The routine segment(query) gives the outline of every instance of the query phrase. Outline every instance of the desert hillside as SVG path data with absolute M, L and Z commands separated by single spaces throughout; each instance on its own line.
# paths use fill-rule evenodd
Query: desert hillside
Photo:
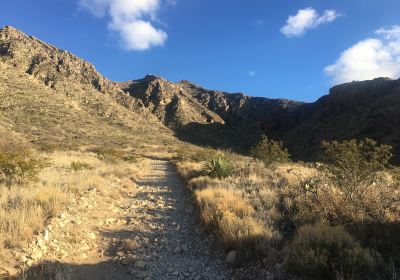
M 10 130 L 24 135 L 29 142 L 36 143 L 41 146 L 58 146 L 91 145 L 95 143 L 102 145 L 152 144 L 174 141 L 171 132 L 156 120 L 154 116 L 144 108 L 140 101 L 130 97 L 111 82 L 98 73 L 91 64 L 69 53 L 27 35 L 12 27 L 5 27 L 0 30 L 0 104 L 1 112 L 0 119 Z M 146 138 L 146 144 L 141 140 Z

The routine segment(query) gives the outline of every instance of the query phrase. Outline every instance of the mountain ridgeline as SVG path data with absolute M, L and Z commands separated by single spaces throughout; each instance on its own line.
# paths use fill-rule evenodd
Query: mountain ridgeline
M 338 140 L 370 137 L 380 142 L 393 145 L 397 161 L 400 153 L 400 80 L 378 78 L 370 81 L 354 82 L 333 87 L 329 94 L 312 103 L 297 102 L 285 99 L 273 99 L 247 96 L 241 93 L 230 93 L 205 89 L 188 81 L 173 83 L 157 76 L 149 75 L 141 79 L 118 83 L 109 80 L 96 71 L 93 65 L 67 52 L 27 35 L 12 27 L 0 28 L 0 129 L 26 135 L 31 142 L 71 143 L 75 141 L 87 142 L 128 143 L 142 141 L 144 133 L 147 140 L 154 143 L 161 140 L 165 144 L 176 141 L 173 135 L 182 140 L 201 145 L 232 149 L 245 153 L 265 134 L 274 139 L 282 140 L 294 158 L 308 160 L 316 158 L 322 140 Z
M 178 83 L 172 83 L 161 78 L 149 75 L 142 79 L 117 84 L 132 96 L 139 99 L 155 113 L 164 124 L 174 129 L 178 137 L 197 144 L 236 149 L 242 151 L 246 151 L 257 142 L 261 134 L 266 134 L 270 137 L 283 141 L 295 158 L 308 160 L 317 158 L 321 140 L 341 140 L 355 138 L 361 139 L 367 137 L 372 138 L 382 143 L 394 145 L 396 156 L 400 151 L 400 80 L 393 80 L 386 78 L 379 78 L 368 81 L 346 83 L 332 88 L 329 94 L 312 103 L 297 102 L 285 99 L 273 99 L 247 96 L 241 93 L 230 94 L 225 92 L 205 89 L 188 81 L 182 81 Z

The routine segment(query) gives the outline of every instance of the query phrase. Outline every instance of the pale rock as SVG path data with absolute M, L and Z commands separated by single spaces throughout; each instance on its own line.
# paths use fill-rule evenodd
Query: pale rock
M 232 264 L 235 263 L 237 256 L 237 255 L 236 251 L 233 250 L 229 252 L 226 257 L 226 261 L 228 264 Z

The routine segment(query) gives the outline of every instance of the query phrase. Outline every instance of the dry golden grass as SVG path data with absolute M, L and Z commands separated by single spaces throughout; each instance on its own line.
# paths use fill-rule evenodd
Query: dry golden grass
M 196 196 L 197 201 L 204 210 L 203 216 L 206 221 L 215 220 L 218 215 L 222 213 L 230 212 L 240 218 L 249 217 L 254 213 L 253 207 L 244 201 L 240 193 L 234 191 L 221 188 L 210 188 L 194 192 Z
M 189 180 L 194 177 L 198 176 L 201 172 L 202 168 L 202 164 L 197 162 L 192 162 L 184 161 L 182 162 L 177 162 L 176 165 L 178 173 L 184 180 Z
M 122 161 L 112 164 L 99 160 L 96 155 L 92 153 L 72 151 L 58 151 L 46 155 L 52 164 L 44 169 L 38 174 L 38 181 L 23 185 L 0 186 L 0 255 L 2 259 L 8 258 L 13 250 L 17 250 L 25 245 L 36 233 L 41 232 L 48 218 L 55 216 L 67 205 L 71 196 L 80 194 L 89 189 L 95 188 L 107 195 L 112 199 L 117 199 L 122 195 L 116 189 L 106 190 L 103 186 L 119 183 L 132 191 L 135 185 L 134 181 L 141 177 L 148 166 L 146 159 L 135 162 L 128 162 Z M 74 170 L 71 166 L 71 162 L 79 162 L 90 165 L 91 169 Z M 78 227 L 75 234 L 80 235 Z M 69 238 L 74 239 L 74 235 Z
M 276 246 L 280 239 L 280 237 L 278 233 L 256 218 L 254 208 L 244 199 L 239 191 L 235 191 L 222 188 L 206 188 L 206 189 L 195 191 L 195 196 L 201 211 L 201 215 L 204 222 L 218 237 L 220 241 L 227 250 L 236 250 L 240 252 L 240 259 L 246 259 L 265 253 L 270 246 Z

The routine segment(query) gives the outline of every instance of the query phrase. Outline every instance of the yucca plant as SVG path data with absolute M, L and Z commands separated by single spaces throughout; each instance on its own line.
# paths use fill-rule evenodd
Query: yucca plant
M 234 166 L 230 159 L 227 157 L 222 153 L 217 153 L 217 154 L 213 156 L 210 160 L 204 163 L 203 168 L 203 174 L 212 178 L 225 178 L 231 175 L 233 175 L 232 174 L 234 170 Z

